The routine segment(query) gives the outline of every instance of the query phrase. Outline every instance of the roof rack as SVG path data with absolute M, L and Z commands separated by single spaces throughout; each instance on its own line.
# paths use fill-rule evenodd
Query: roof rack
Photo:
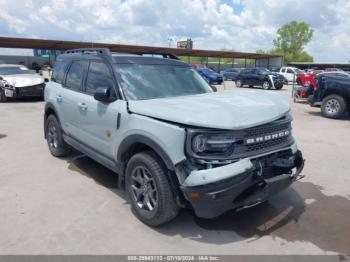
M 179 60 L 181 59 L 175 55 L 168 53 L 155 53 L 139 52 L 134 53 L 142 56 L 143 55 L 158 56 L 156 55 L 161 56 L 164 58 Z
M 111 54 L 110 50 L 107 48 L 78 48 L 80 49 L 75 49 L 67 50 L 66 49 L 65 54 L 74 54 L 78 53 L 85 54 L 90 54 L 103 55 L 110 56 Z
M 81 48 L 77 49 L 66 50 L 65 53 L 66 54 L 92 54 L 101 55 L 110 56 L 113 54 L 119 54 L 117 53 L 113 53 L 107 48 Z M 158 56 L 162 56 L 163 58 L 179 60 L 181 59 L 175 55 L 168 53 L 157 53 L 139 52 L 130 52 L 126 53 L 119 53 L 122 54 L 131 54 L 143 56 L 143 55 Z

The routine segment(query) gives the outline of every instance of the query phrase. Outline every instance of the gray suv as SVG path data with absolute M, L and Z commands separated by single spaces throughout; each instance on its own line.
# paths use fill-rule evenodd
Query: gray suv
M 75 148 L 114 171 L 118 174 L 118 185 L 126 189 L 135 215 L 144 223 L 155 226 L 165 223 L 176 217 L 180 208 L 192 208 L 198 217 L 214 218 L 229 210 L 238 210 L 250 207 L 266 201 L 269 197 L 288 187 L 291 183 L 299 178 L 304 162 L 303 158 L 291 134 L 291 122 L 290 107 L 287 98 L 277 93 L 254 90 L 215 92 L 191 66 L 179 60 L 175 56 L 165 54 L 160 57 L 154 57 L 137 54 L 113 54 L 107 49 L 76 49 L 59 56 L 54 67 L 53 75 L 45 90 L 45 104 L 44 124 L 45 136 L 51 154 L 57 157 L 67 156 Z

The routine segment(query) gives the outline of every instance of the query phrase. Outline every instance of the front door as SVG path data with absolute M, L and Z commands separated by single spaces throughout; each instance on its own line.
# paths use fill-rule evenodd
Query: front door
M 88 146 L 95 149 L 100 153 L 108 157 L 112 157 L 113 153 L 112 138 L 117 135 L 118 115 L 120 111 L 120 107 L 124 105 L 123 100 L 116 100 L 110 103 L 102 102 L 95 100 L 94 97 L 95 90 L 99 87 L 109 88 L 111 91 L 111 96 L 116 97 L 116 83 L 110 67 L 105 63 L 98 61 L 91 61 L 89 67 L 84 87 L 84 95 L 80 101 L 82 103 L 86 106 L 85 110 L 80 111 L 80 118 L 81 120 L 80 127 L 82 131 L 81 141 Z

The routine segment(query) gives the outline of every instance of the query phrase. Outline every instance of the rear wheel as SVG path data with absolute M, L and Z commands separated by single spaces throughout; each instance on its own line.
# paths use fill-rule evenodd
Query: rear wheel
M 262 85 L 262 87 L 264 90 L 268 90 L 272 87 L 271 86 L 269 81 L 264 81 Z
M 7 98 L 3 89 L 0 89 L 0 102 L 6 102 L 7 100 Z
M 335 119 L 340 118 L 343 116 L 347 109 L 347 105 L 346 102 L 343 97 L 342 97 L 338 95 L 330 95 L 323 99 L 321 107 L 322 114 L 326 117 Z
M 63 140 L 62 131 L 61 127 L 55 115 L 51 114 L 52 115 L 49 115 L 46 121 L 45 134 L 49 149 L 52 155 L 56 157 L 60 157 L 68 155 L 71 151 L 71 146 L 70 146 Z
M 175 200 L 175 195 L 167 176 L 167 170 L 161 160 L 152 152 L 147 151 L 135 154 L 130 160 L 127 165 L 126 174 L 126 188 L 130 199 L 133 212 L 139 220 L 148 225 L 153 226 L 157 226 L 165 223 L 176 217 L 178 213 L 178 207 Z
M 236 83 L 235 83 L 237 88 L 239 88 L 243 87 L 243 82 L 241 80 L 237 80 Z

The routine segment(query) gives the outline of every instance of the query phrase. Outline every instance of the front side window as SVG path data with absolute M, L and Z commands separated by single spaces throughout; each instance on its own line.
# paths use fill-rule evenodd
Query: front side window
M 90 94 L 94 94 L 96 89 L 99 87 L 103 87 L 108 88 L 113 91 L 114 81 L 111 72 L 106 64 L 99 62 L 93 62 L 93 60 L 90 64 L 88 73 L 86 81 L 86 93 Z
M 211 88 L 199 74 L 196 70 L 190 67 L 183 66 L 161 65 L 135 64 L 115 64 L 114 66 L 122 89 L 127 99 L 132 100 L 142 100 L 159 98 L 183 96 L 200 94 L 212 92 Z
M 87 66 L 87 62 L 85 61 L 74 61 L 68 71 L 66 79 L 66 87 L 73 90 L 80 91 L 81 91 L 82 83 L 85 71 L 86 71 Z

